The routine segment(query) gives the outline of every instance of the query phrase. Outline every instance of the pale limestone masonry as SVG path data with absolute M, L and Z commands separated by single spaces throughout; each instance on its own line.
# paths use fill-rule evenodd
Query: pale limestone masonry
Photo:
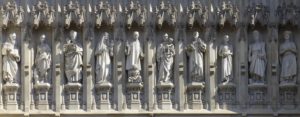
M 294 0 L 0 0 L 0 104 L 0 117 L 69 117 L 140 116 L 151 117 L 155 116 L 168 117 L 209 117 L 300 117 L 300 60 L 300 19 L 300 0 Z

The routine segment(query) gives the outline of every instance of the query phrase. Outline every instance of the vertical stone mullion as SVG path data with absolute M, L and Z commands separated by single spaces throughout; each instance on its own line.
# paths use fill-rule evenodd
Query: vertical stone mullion
M 3 108 L 3 97 L 2 88 L 3 82 L 2 77 L 0 80 L 0 110 L 4 109 Z M 3 42 L 4 38 L 3 37 L 3 33 L 2 26 L 0 26 L 0 48 L 2 49 Z M 4 66 L 2 64 L 2 51 L 0 51 L 0 66 Z M 1 78 L 2 76 L 2 71 L 3 67 L 0 67 L 0 76 Z

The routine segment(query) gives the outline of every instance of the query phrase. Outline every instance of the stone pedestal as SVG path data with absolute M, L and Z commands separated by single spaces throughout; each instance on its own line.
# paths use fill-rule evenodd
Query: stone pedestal
M 163 110 L 168 110 L 172 109 L 172 102 L 171 97 L 172 97 L 171 93 L 173 88 L 174 88 L 174 84 L 170 82 L 166 83 L 160 83 L 157 85 L 158 91 L 158 107 Z
M 34 87 L 36 92 L 37 98 L 36 97 L 37 101 L 36 99 L 37 107 L 37 109 L 42 110 L 48 110 L 49 108 L 48 97 L 48 93 L 50 86 L 50 84 L 48 83 L 36 83 Z
M 80 83 L 69 83 L 65 85 L 65 88 L 67 100 L 67 108 L 70 110 L 76 110 L 80 109 L 79 94 L 80 90 L 82 86 Z
M 294 109 L 296 106 L 296 99 L 297 89 L 297 85 L 294 83 L 283 83 L 279 85 L 280 102 L 282 108 L 285 109 Z
M 266 104 L 267 104 L 266 96 L 267 94 L 267 85 L 266 85 L 263 83 L 253 83 L 248 85 L 249 100 L 249 104 L 255 107 L 260 107 Z
M 17 98 L 17 94 L 19 86 L 18 84 L 14 83 L 7 83 L 3 86 L 4 92 L 5 102 L 5 106 L 6 108 L 4 109 L 11 110 L 18 110 Z
M 141 108 L 141 91 L 143 87 L 143 84 L 141 83 L 128 83 L 126 87 L 127 87 L 127 92 L 128 96 L 127 98 L 128 102 L 127 104 L 128 108 L 135 110 L 140 110 Z
M 231 83 L 225 83 L 227 84 L 222 83 L 218 85 L 218 103 L 220 108 L 225 109 L 231 108 L 234 104 L 235 106 L 236 96 L 236 91 L 235 86 L 236 88 L 235 84 Z
M 187 87 L 188 93 L 188 98 L 189 108 L 195 110 L 199 109 L 203 109 L 203 105 L 204 93 L 205 84 L 201 82 L 202 83 L 198 82 L 191 82 L 193 83 L 189 83 Z
M 96 91 L 96 96 L 97 94 L 96 98 L 97 108 L 103 110 L 107 110 L 111 109 L 110 96 L 110 92 L 112 85 L 111 83 L 107 82 L 102 82 L 104 83 L 99 83 L 95 85 Z

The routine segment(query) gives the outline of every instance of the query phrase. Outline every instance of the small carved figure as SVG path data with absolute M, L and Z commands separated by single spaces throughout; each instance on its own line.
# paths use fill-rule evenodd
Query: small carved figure
M 233 50 L 232 45 L 229 44 L 229 37 L 230 36 L 226 35 L 224 37 L 224 44 L 221 45 L 219 49 L 219 52 L 218 53 L 221 58 L 222 67 L 221 71 L 222 83 L 225 84 L 230 83 L 232 80 L 232 65 L 233 67 L 232 60 Z
M 16 33 L 12 33 L 8 35 L 10 36 L 9 37 L 3 45 L 2 49 L 3 63 L 3 80 L 7 83 L 15 83 L 16 81 L 18 69 L 18 63 L 20 60 L 19 50 L 18 49 L 16 45 Z
M 173 43 L 173 39 L 168 37 L 168 34 L 165 34 L 163 38 L 163 42 L 159 45 L 157 52 L 157 60 L 159 67 L 159 74 L 158 79 L 160 83 L 167 83 L 171 82 L 172 69 L 173 67 L 175 52 L 175 48 Z

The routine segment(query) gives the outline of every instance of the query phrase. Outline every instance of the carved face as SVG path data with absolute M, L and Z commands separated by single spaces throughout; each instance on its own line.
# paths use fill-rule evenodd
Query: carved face
M 289 31 L 285 31 L 284 34 L 284 38 L 285 40 L 289 40 L 291 32 Z
M 199 37 L 199 33 L 198 32 L 194 32 L 193 36 L 194 36 L 195 39 Z
M 44 34 L 42 35 L 41 35 L 40 39 L 40 43 L 44 43 L 45 42 L 45 38 L 46 38 Z
M 229 37 L 230 36 L 226 35 L 224 37 L 224 41 L 226 44 L 229 40 Z
M 253 37 L 256 42 L 260 41 L 259 40 L 259 32 L 258 31 L 254 31 L 253 33 Z
M 138 40 L 139 36 L 139 32 L 136 31 L 136 33 L 135 31 L 133 35 L 135 40 Z
M 77 32 L 75 31 L 71 31 L 70 34 L 71 40 L 74 41 L 75 41 L 77 36 Z
M 17 43 L 16 42 L 16 33 L 13 33 L 9 35 L 9 41 L 13 44 Z
M 163 37 L 163 41 L 167 42 L 168 40 L 168 34 L 166 32 Z

